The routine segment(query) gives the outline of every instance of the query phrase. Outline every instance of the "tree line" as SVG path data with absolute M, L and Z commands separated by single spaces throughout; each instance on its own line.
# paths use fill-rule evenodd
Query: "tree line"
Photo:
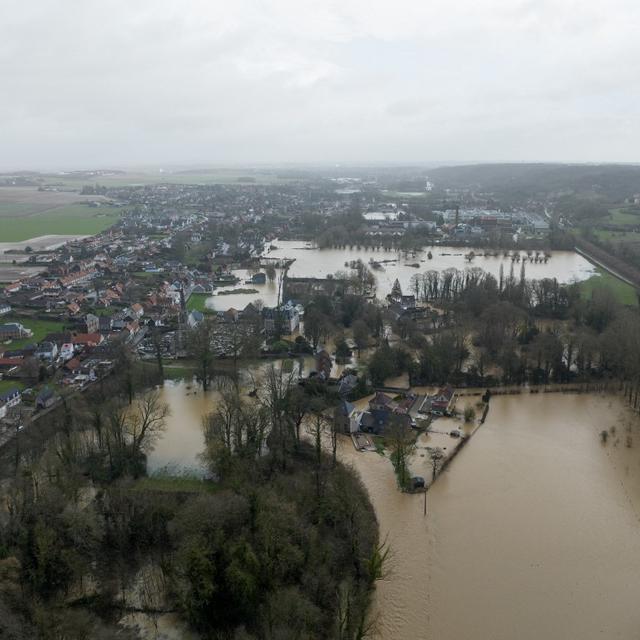
M 640 378 L 640 325 L 637 308 L 625 306 L 617 302 L 612 291 L 604 286 L 596 286 L 589 297 L 584 297 L 579 284 L 562 284 L 554 279 L 530 280 L 526 278 L 525 266 L 521 265 L 517 276 L 512 268 L 506 276 L 502 271 L 497 278 L 479 268 L 415 274 L 411 282 L 412 293 L 420 300 L 427 303 L 429 309 L 421 320 L 410 316 L 401 317 L 394 322 L 395 333 L 403 339 L 394 346 L 382 345 L 369 360 L 369 372 L 374 384 L 382 384 L 383 379 L 408 371 L 413 383 L 436 384 L 448 382 L 467 386 L 607 380 L 622 380 L 636 406 L 636 392 Z
M 376 520 L 365 491 L 353 473 L 338 463 L 336 434 L 327 413 L 336 401 L 321 387 L 300 388 L 293 376 L 272 368 L 255 398 L 245 395 L 234 376 L 210 379 L 220 397 L 213 412 L 203 419 L 204 443 L 202 462 L 208 480 L 168 472 L 148 477 L 146 457 L 165 430 L 170 411 L 156 387 L 156 371 L 135 362 L 125 350 L 113 355 L 120 363 L 114 375 L 100 382 L 87 396 L 66 396 L 39 432 L 29 429 L 20 434 L 15 443 L 1 451 L 5 513 L 0 524 L 0 627 L 3 637 L 47 639 L 137 637 L 117 624 L 129 612 L 143 613 L 155 625 L 163 612 L 176 612 L 205 638 L 364 638 L 368 633 L 367 610 L 375 580 L 381 575 L 384 550 L 379 546 Z

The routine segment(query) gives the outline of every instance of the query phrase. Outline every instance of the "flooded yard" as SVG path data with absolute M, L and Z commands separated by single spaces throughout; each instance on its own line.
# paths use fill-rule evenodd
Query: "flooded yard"
M 382 537 L 387 536 L 391 549 L 390 576 L 377 587 L 375 610 L 379 638 L 425 638 L 441 640 L 511 639 L 638 638 L 640 615 L 635 604 L 640 594 L 640 435 L 637 417 L 630 414 L 617 397 L 551 394 L 493 398 L 487 421 L 428 493 L 428 517 L 423 517 L 423 496 L 399 494 L 389 461 L 374 453 L 360 454 L 347 445 L 342 450 L 344 460 L 353 464 L 367 486 L 380 522 Z M 603 446 L 598 433 L 615 425 L 615 434 Z M 626 447 L 626 435 L 632 436 L 632 448 Z

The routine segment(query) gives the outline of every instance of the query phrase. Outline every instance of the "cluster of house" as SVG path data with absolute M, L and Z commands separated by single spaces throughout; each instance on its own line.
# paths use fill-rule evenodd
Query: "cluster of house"
M 272 335 L 278 332 L 284 335 L 290 335 L 296 332 L 300 325 L 300 320 L 304 313 L 304 306 L 289 299 L 285 304 L 275 307 L 264 307 L 259 309 L 252 303 L 248 303 L 241 311 L 233 308 L 217 312 L 217 318 L 223 322 L 238 323 L 249 323 L 255 326 L 259 323 L 265 335 Z M 199 325 L 205 318 L 203 313 L 193 309 L 187 316 L 187 323 L 189 327 L 193 328 Z
M 65 307 L 57 313 L 42 314 L 37 303 L 41 297 L 50 297 L 54 288 L 50 286 L 52 281 L 37 277 L 15 283 L 3 293 L 18 308 L 22 307 L 23 319 L 0 323 L 0 377 L 19 380 L 31 380 L 39 378 L 44 367 L 47 377 L 55 375 L 62 384 L 73 384 L 81 386 L 107 372 L 112 364 L 105 349 L 112 338 L 129 342 L 137 336 L 143 327 L 144 306 L 140 303 L 122 304 L 125 288 L 122 283 L 116 282 L 99 290 L 89 291 L 91 279 L 81 275 L 72 279 L 58 278 L 55 283 Z M 34 334 L 28 327 L 30 318 L 56 320 L 67 330 L 50 332 L 41 339 L 30 342 Z M 8 410 L 21 401 L 21 390 L 11 388 L 0 397 L 0 418 L 5 416 Z M 108 305 L 119 303 L 123 306 L 111 315 L 97 315 L 93 313 L 82 313 L 80 306 L 87 307 L 87 298 L 93 294 L 93 302 L 88 306 L 93 309 L 98 304 Z M 39 408 L 47 408 L 56 397 L 52 389 L 45 387 L 36 395 L 34 405 Z M 19 346 L 13 345 L 16 340 L 22 341 Z M 12 307 L 5 301 L 4 306 Z
M 469 208 L 471 209 L 458 209 L 435 212 L 441 216 L 444 222 L 441 228 L 442 232 L 453 238 L 464 238 L 469 236 L 480 237 L 493 234 L 497 232 L 509 234 L 519 232 L 534 235 L 546 235 L 549 231 L 549 224 L 544 215 L 528 211 L 505 212 L 493 209 L 489 210 L 485 209 Z
M 392 203 L 386 204 L 377 204 L 364 215 L 367 226 L 366 236 L 383 238 L 387 237 L 396 238 L 401 237 L 414 230 L 420 230 L 443 239 L 467 239 L 488 237 L 496 233 L 513 233 L 520 232 L 534 236 L 549 234 L 549 224 L 543 215 L 529 211 L 506 212 L 473 208 L 436 211 L 437 221 L 420 219 Z
M 13 349 L 10 343 L 4 347 L 0 347 L 0 377 L 9 379 L 26 380 L 38 378 L 43 367 L 49 376 L 58 373 L 60 382 L 66 385 L 73 384 L 81 386 L 107 373 L 112 368 L 112 362 L 109 358 L 107 338 L 99 331 L 86 332 L 62 331 L 47 334 L 42 340 Z M 7 396 L 0 402 L 5 408 L 20 400 L 20 390 L 11 390 L 11 397 Z M 43 397 L 38 396 L 35 406 L 48 407 Z
M 338 377 L 332 377 L 333 359 L 330 353 L 325 349 L 321 347 L 315 352 L 315 369 L 309 372 L 308 377 L 300 379 L 300 383 L 304 385 L 308 382 L 319 382 L 328 388 L 338 393 L 340 397 L 344 398 L 350 395 L 354 391 L 358 384 L 358 374 L 356 369 L 346 368 L 342 371 Z
M 344 400 L 335 408 L 334 419 L 339 430 L 345 433 L 367 432 L 377 435 L 384 435 L 386 431 L 395 426 L 408 428 L 417 426 L 416 418 L 422 417 L 429 414 L 436 416 L 450 415 L 454 411 L 456 395 L 454 389 L 449 386 L 444 386 L 432 395 L 421 395 L 409 392 L 396 399 L 379 391 L 370 399 L 367 410 L 357 410 L 353 404 Z
M 21 404 L 26 394 L 33 395 L 31 389 L 23 391 L 19 387 L 14 387 L 0 393 L 0 420 L 3 420 L 9 416 L 12 409 Z M 33 396 L 33 405 L 36 410 L 43 410 L 51 407 L 58 402 L 59 396 L 51 386 L 46 386 Z

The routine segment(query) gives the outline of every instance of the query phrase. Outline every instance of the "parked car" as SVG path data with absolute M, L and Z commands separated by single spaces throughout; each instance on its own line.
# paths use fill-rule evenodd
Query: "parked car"
M 457 430 L 453 430 L 448 434 L 452 437 L 457 438 L 461 437 L 461 433 Z

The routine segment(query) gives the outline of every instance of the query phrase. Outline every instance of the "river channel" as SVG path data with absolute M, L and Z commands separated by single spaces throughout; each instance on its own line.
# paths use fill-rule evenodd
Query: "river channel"
M 491 640 L 640 638 L 640 612 L 637 605 L 640 590 L 640 429 L 638 420 L 617 397 L 598 395 L 527 395 L 492 398 L 488 418 L 428 494 L 428 514 L 423 516 L 423 496 L 399 494 L 389 461 L 375 453 L 359 453 L 345 437 L 340 446 L 341 459 L 354 467 L 366 485 L 391 552 L 388 575 L 377 587 L 372 615 L 377 619 L 377 637 L 386 640 Z M 172 462 L 191 466 L 202 446 L 201 417 L 215 405 L 215 391 L 206 395 L 184 383 L 168 383 L 161 392 L 173 411 L 168 431 L 150 458 L 151 469 Z M 606 444 L 600 443 L 599 432 L 616 427 Z

